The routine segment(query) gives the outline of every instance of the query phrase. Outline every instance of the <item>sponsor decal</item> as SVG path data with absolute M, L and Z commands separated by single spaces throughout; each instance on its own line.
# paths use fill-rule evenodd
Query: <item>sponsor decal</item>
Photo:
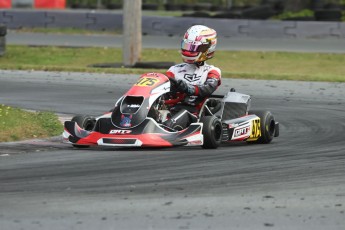
M 138 108 L 142 105 L 138 104 L 130 104 L 128 105 L 127 106 L 127 107 L 132 108 Z
M 130 130 L 110 130 L 109 134 L 129 134 L 133 131 Z
M 129 127 L 133 126 L 131 124 L 132 115 L 122 115 L 121 118 L 120 125 L 123 127 Z
M 154 78 L 148 77 L 143 77 L 142 79 L 141 77 L 135 85 L 136 86 L 142 86 L 140 87 L 148 86 L 152 87 L 153 86 L 157 83 L 159 82 L 159 80 Z
M 257 119 L 253 120 L 252 121 L 252 131 L 250 137 L 250 139 L 254 139 L 252 140 L 258 139 L 261 135 L 261 131 L 260 118 Z
M 250 130 L 250 126 L 249 125 L 244 127 L 239 127 L 234 130 L 233 138 L 234 136 L 234 138 L 242 136 L 249 134 Z
M 186 74 L 184 75 L 184 79 L 185 79 L 190 82 L 194 82 L 200 80 L 201 78 L 201 76 L 197 76 L 196 74 Z

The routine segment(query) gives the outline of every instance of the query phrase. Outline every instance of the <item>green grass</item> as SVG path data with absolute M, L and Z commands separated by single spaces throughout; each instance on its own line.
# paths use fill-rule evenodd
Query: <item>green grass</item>
M 0 142 L 9 141 L 15 141 L 27 139 L 32 138 L 41 138 L 58 135 L 62 133 L 63 127 L 61 123 L 58 119 L 56 115 L 50 112 L 32 112 L 24 111 L 20 109 L 11 107 L 4 105 L 0 105 Z
M 303 53 L 281 52 L 228 51 L 217 51 L 215 58 L 208 61 L 208 63 L 218 66 L 222 71 L 222 77 L 260 79 L 281 80 L 316 81 L 345 82 L 345 54 Z M 118 48 L 73 48 L 51 47 L 37 47 L 17 46 L 9 45 L 4 56 L 0 58 L 0 69 L 34 70 L 57 71 L 70 71 L 116 73 L 134 73 L 139 74 L 152 71 L 161 72 L 165 73 L 166 69 L 160 69 L 156 70 L 150 69 L 110 68 L 97 68 L 89 67 L 89 65 L 103 63 L 122 63 L 122 50 Z M 178 50 L 144 49 L 142 53 L 142 61 L 147 62 L 155 62 L 159 61 L 180 63 L 181 59 Z

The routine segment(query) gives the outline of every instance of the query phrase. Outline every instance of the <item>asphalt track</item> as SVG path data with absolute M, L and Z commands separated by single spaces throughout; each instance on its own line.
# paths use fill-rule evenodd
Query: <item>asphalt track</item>
M 224 79 L 217 93 L 224 93 L 231 87 L 253 96 L 253 108 L 262 108 L 270 110 L 281 124 L 281 136 L 268 145 L 228 144 L 213 151 L 204 150 L 198 147 L 187 147 L 160 149 L 118 149 L 114 148 L 78 150 L 60 143 L 58 137 L 46 140 L 33 140 L 16 143 L 0 143 L 0 229 L 211 229 L 244 229 L 343 230 L 345 225 L 345 84 L 280 81 L 264 81 Z M 100 75 L 76 73 L 65 73 L 0 71 L 0 103 L 37 110 L 51 110 L 70 116 L 77 113 L 86 113 L 95 115 L 112 107 L 114 100 L 126 91 L 135 80 L 137 76 L 119 75 Z
M 345 53 L 345 40 L 343 39 L 330 38 L 318 39 L 296 39 L 256 38 L 237 38 L 233 37 L 229 38 L 223 37 L 219 37 L 217 47 L 218 50 L 246 51 L 277 51 L 300 52 L 342 53 Z M 114 47 L 121 48 L 123 45 L 123 35 L 94 34 L 90 35 L 66 34 L 33 33 L 28 33 L 9 31 L 6 37 L 7 41 L 7 44 L 16 45 L 50 46 L 75 47 Z M 178 49 L 181 41 L 181 37 L 173 36 L 174 37 L 162 36 L 143 36 L 142 41 L 142 46 L 145 48 L 151 48 Z

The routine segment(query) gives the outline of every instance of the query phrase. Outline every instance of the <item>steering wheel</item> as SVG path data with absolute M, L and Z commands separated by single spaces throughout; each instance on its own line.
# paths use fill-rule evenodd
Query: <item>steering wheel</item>
M 171 84 L 170 91 L 166 96 L 165 100 L 165 104 L 170 105 L 174 105 L 181 101 L 183 101 L 185 97 L 185 94 L 181 92 L 178 91 L 177 88 L 178 81 L 174 78 L 169 78 L 169 80 Z

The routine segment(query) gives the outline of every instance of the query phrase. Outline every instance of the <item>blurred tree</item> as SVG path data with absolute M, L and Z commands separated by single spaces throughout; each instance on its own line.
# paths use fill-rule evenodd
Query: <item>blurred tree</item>
M 227 8 L 226 6 L 227 9 L 231 9 L 231 8 L 233 4 L 233 0 L 225 0 L 226 2 L 226 4 Z
M 311 9 L 315 9 L 322 8 L 323 4 L 323 0 L 311 0 Z
M 286 12 L 287 11 L 298 11 L 312 7 L 311 6 L 311 4 L 312 0 L 286 0 L 284 4 Z

